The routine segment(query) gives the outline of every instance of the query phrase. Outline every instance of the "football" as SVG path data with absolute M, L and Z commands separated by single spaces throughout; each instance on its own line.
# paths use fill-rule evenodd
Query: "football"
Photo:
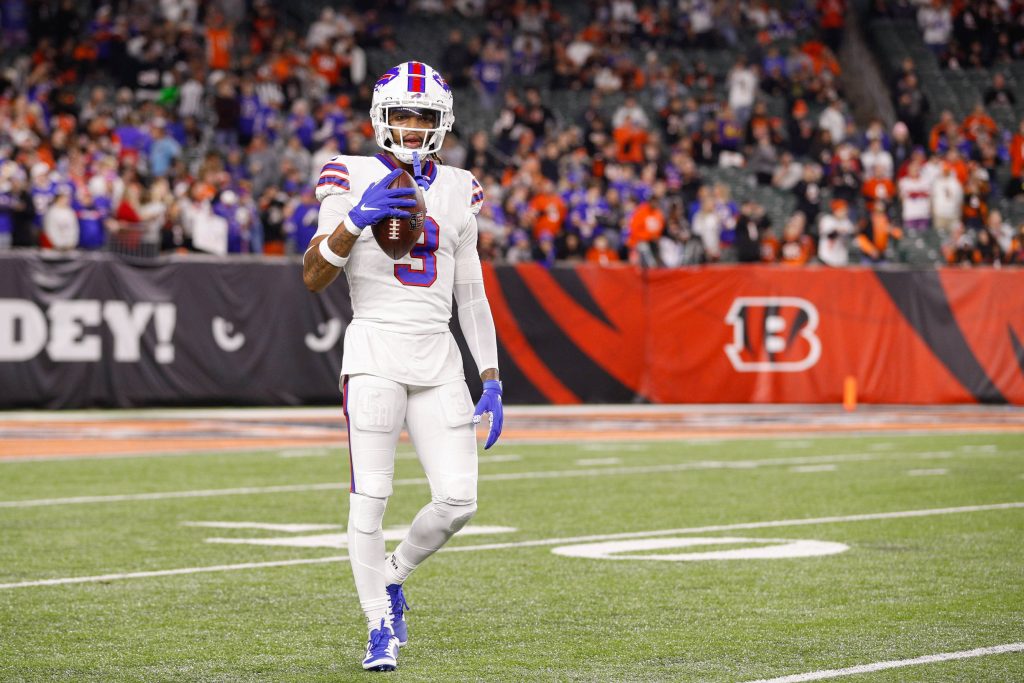
M 372 226 L 372 231 L 378 245 L 394 260 L 400 260 L 406 256 L 419 239 L 422 232 L 426 213 L 425 201 L 422 191 L 409 173 L 403 171 L 389 186 L 390 188 L 409 187 L 415 188 L 416 192 L 414 196 L 416 205 L 407 209 L 413 216 L 409 219 L 390 217 L 383 219 Z

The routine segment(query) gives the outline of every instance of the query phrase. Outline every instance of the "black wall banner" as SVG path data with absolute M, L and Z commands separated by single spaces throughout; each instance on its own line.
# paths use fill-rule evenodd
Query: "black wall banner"
M 301 281 L 301 268 L 296 261 L 225 260 L 190 257 L 137 267 L 101 254 L 60 258 L 33 252 L 0 255 L 0 408 L 34 407 L 61 408 L 241 404 L 295 405 L 339 402 L 338 375 L 341 363 L 341 338 L 352 314 L 343 277 L 320 296 L 308 292 Z

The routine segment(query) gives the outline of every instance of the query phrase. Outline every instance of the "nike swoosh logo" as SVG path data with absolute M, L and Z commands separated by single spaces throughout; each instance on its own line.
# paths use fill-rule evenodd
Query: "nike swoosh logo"
M 360 206 L 360 210 L 363 211 L 378 211 L 381 210 L 375 207 L 371 207 L 367 206 L 364 202 L 364 204 Z

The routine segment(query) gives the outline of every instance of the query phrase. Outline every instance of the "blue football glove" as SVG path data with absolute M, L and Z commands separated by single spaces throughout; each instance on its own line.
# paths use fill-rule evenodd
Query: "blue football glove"
M 348 215 L 351 221 L 356 227 L 361 229 L 374 224 L 385 218 L 394 217 L 406 219 L 411 218 L 411 214 L 402 207 L 414 207 L 417 203 L 412 197 L 415 193 L 415 188 L 391 188 L 387 187 L 404 171 L 400 169 L 395 169 L 381 180 L 370 184 L 364 192 L 357 205 L 352 208 Z
M 490 448 L 497 440 L 501 434 L 503 422 L 502 389 L 501 382 L 496 380 L 486 380 L 483 384 L 483 392 L 475 408 L 473 420 L 473 424 L 479 424 L 484 413 L 489 413 L 490 429 L 485 445 L 485 450 Z

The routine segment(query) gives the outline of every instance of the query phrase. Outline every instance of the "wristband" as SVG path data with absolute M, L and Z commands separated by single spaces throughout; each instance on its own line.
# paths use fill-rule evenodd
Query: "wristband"
M 328 244 L 328 238 L 325 237 L 324 239 L 320 241 L 318 248 L 320 254 L 328 263 L 337 268 L 343 268 L 348 261 L 348 257 L 342 257 L 331 250 Z
M 352 234 L 358 237 L 362 234 L 362 229 L 353 222 L 350 216 L 346 216 L 343 222 L 346 230 Z

